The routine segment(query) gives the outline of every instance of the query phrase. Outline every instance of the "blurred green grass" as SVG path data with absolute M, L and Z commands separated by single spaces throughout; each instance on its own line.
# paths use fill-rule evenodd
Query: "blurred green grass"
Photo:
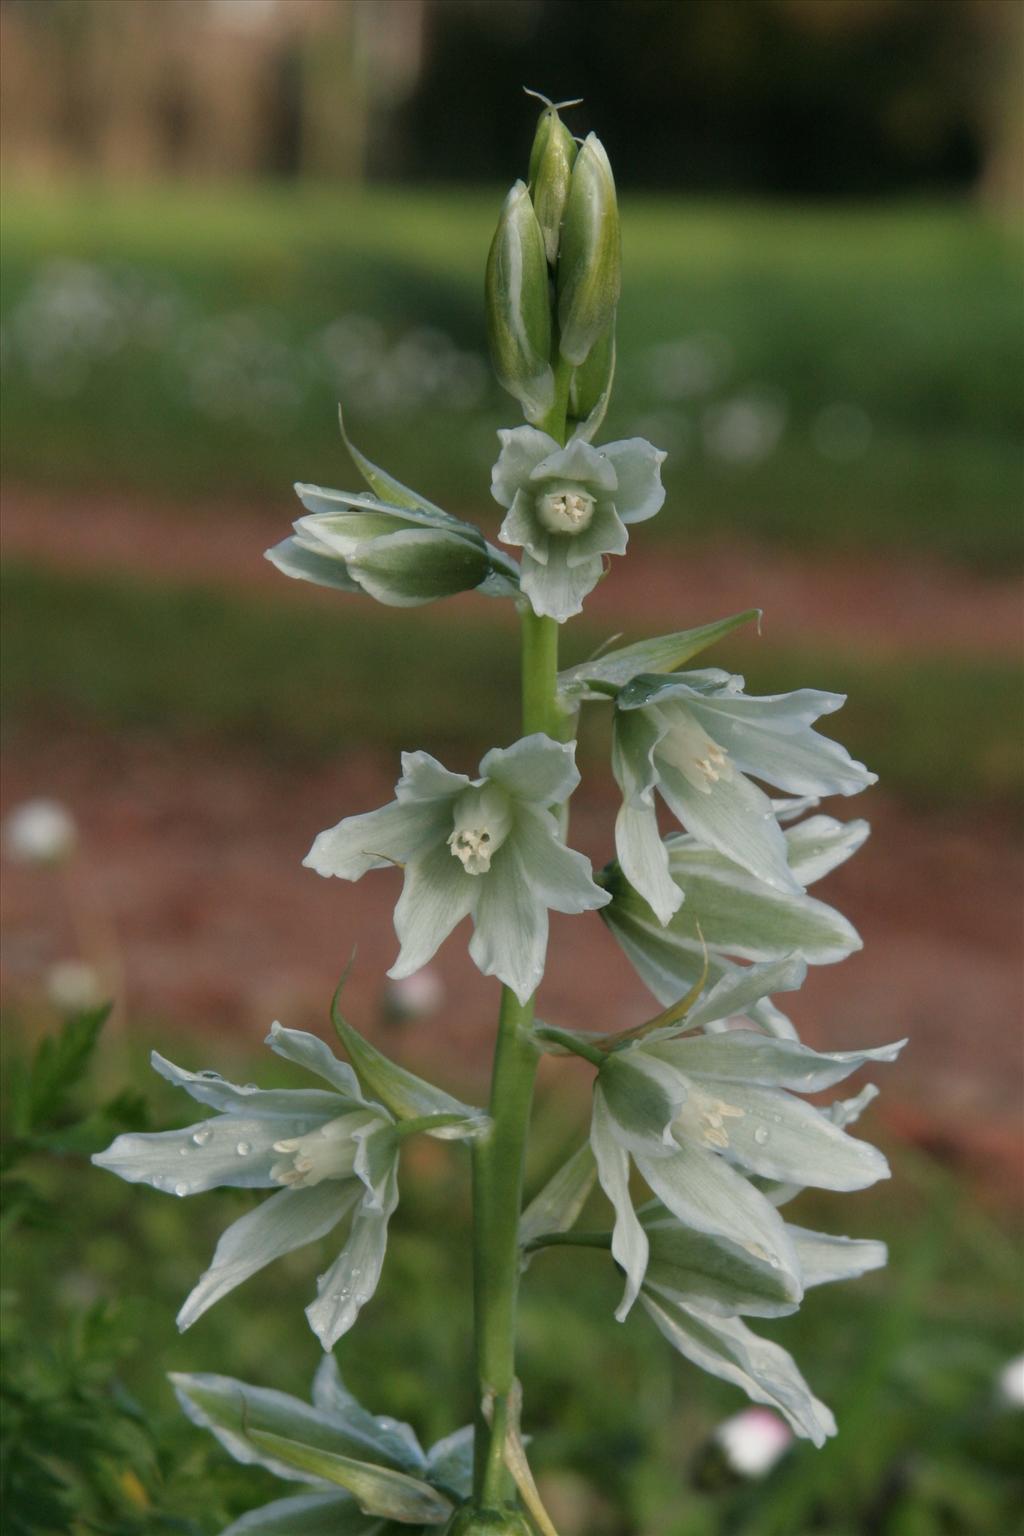
M 182 497 L 203 493 L 276 496 L 295 478 L 338 484 L 351 474 L 337 437 L 333 406 L 345 392 L 354 428 L 372 455 L 460 512 L 484 506 L 494 427 L 515 421 L 515 407 L 489 387 L 472 410 L 455 411 L 429 394 L 369 415 L 369 390 L 356 378 L 347 388 L 325 372 L 315 339 L 338 316 L 370 317 L 388 345 L 420 326 L 439 328 L 467 352 L 483 354 L 481 271 L 499 202 L 498 191 L 220 189 L 216 191 L 79 187 L 48 193 L 9 188 L 2 228 L 6 473 L 60 491 L 111 486 Z M 1018 350 L 1021 308 L 1017 245 L 1012 233 L 969 206 L 910 205 L 816 208 L 625 199 L 626 282 L 620 317 L 620 374 L 609 434 L 649 433 L 671 450 L 666 473 L 676 515 L 658 520 L 663 537 L 746 534 L 813 547 L 925 548 L 992 568 L 1020 554 L 1019 482 L 1022 403 Z M 38 284 L 56 261 L 87 264 L 85 287 L 47 301 Z M 220 404 L 197 404 L 188 353 L 197 349 L 224 389 Z M 226 380 L 215 372 L 231 348 L 243 348 Z M 223 331 L 223 316 L 242 317 L 243 341 Z M 117 311 L 104 330 L 103 307 Z
M 297 599 L 268 604 L 203 587 L 174 587 L 95 576 L 64 575 L 12 563 L 4 579 L 2 700 L 9 741 L 22 723 L 75 720 L 105 728 L 155 731 L 175 737 L 229 740 L 280 758 L 310 761 L 369 743 L 388 752 L 419 747 L 474 762 L 482 742 L 514 738 L 518 716 L 518 654 L 514 633 L 481 604 L 478 621 L 464 616 L 456 626 L 418 615 L 370 613 L 354 604 L 309 607 Z M 770 692 L 811 685 L 850 693 L 838 730 L 844 743 L 878 772 L 888 791 L 902 795 L 918 808 L 971 806 L 981 799 L 1004 808 L 1019 801 L 1024 784 L 1018 670 L 1012 663 L 937 658 L 864 659 L 841 653 L 787 651 L 754 639 L 730 643 L 706 654 L 707 663 L 742 669 L 751 691 Z M 607 758 L 605 710 L 588 711 L 583 760 Z M 583 624 L 570 628 L 564 663 L 585 659 L 605 637 Z
M 784 1343 L 837 1415 L 841 1435 L 821 1453 L 799 1444 L 763 1483 L 734 1486 L 699 1477 L 700 1453 L 716 1423 L 744 1405 L 741 1395 L 679 1361 L 641 1315 L 619 1327 L 611 1317 L 622 1283 L 602 1255 L 542 1254 L 535 1259 L 524 1282 L 520 1361 L 535 1463 L 549 1497 L 567 1502 L 570 1536 L 812 1536 L 1009 1536 L 1020 1512 L 1023 1416 L 996 1403 L 995 1375 L 1019 1346 L 1017 1232 L 953 1175 L 907 1148 L 891 1147 L 896 1178 L 857 1198 L 807 1194 L 793 1211 L 804 1224 L 890 1240 L 891 1268 L 857 1283 L 815 1291 L 796 1317 L 757 1328 Z M 33 1188 L 52 1218 L 22 1229 L 7 1258 L 4 1301 L 14 1395 L 85 1393 L 94 1410 L 151 1420 L 161 1448 L 157 1462 L 135 1461 L 160 1509 L 115 1529 L 139 1536 L 216 1531 L 229 1516 L 281 1491 L 266 1473 L 238 1468 L 178 1414 L 164 1377 L 167 1369 L 219 1371 L 305 1396 L 320 1350 L 301 1317 L 321 1256 L 303 1250 L 278 1262 L 235 1292 L 182 1338 L 172 1320 L 224 1226 L 255 1202 L 250 1192 L 223 1191 L 184 1204 L 147 1189 L 128 1187 L 75 1156 L 39 1152 L 19 1165 L 19 1179 Z M 337 1353 L 346 1380 L 368 1406 L 409 1419 L 427 1441 L 471 1417 L 468 1172 L 461 1149 L 417 1141 L 403 1159 L 402 1193 L 381 1288 Z M 98 1083 L 77 1093 L 83 1109 L 112 1087 L 145 1094 L 154 1128 L 188 1122 L 188 1106 L 145 1067 L 144 1029 L 109 1046 Z M 535 1189 L 584 1132 L 556 1084 L 540 1100 L 527 1183 Z M 287 1069 L 267 1057 L 185 1037 L 169 1053 L 193 1069 L 213 1063 L 238 1080 L 292 1083 Z M 24 1021 L 7 1017 L 2 1035 L 8 1068 L 25 1050 Z M 86 1347 L 89 1330 L 109 1334 L 114 1375 L 105 1374 Z M 166 1054 L 170 1029 L 151 1032 Z

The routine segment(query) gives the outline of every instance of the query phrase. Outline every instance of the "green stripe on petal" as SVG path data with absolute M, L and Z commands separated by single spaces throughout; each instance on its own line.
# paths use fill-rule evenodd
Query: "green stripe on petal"
M 730 1030 L 716 1035 L 695 1035 L 688 1038 L 647 1047 L 650 1054 L 668 1062 L 688 1075 L 712 1077 L 718 1080 L 787 1089 L 803 1093 L 814 1093 L 830 1088 L 867 1063 L 895 1061 L 906 1041 L 858 1051 L 819 1053 L 797 1041 L 776 1039 L 754 1031 Z

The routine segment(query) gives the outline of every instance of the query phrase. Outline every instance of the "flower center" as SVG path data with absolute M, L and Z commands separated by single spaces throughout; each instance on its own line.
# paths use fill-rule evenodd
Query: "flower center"
M 548 487 L 536 500 L 536 510 L 541 523 L 550 532 L 574 535 L 580 533 L 590 525 L 594 514 L 595 499 L 578 485 L 549 483 Z
M 488 783 L 481 787 L 465 790 L 454 803 L 453 829 L 447 840 L 452 855 L 460 861 L 468 874 L 477 875 L 488 873 L 494 855 L 508 837 L 513 822 L 508 795 L 496 785 Z
M 328 1122 L 306 1135 L 273 1143 L 273 1151 L 282 1154 L 282 1160 L 271 1166 L 270 1175 L 277 1184 L 294 1187 L 308 1187 L 329 1178 L 343 1179 L 352 1175 L 359 1143 L 352 1134 L 371 1122 L 373 1116 L 363 1111 L 355 1111 Z
M 691 1083 L 688 1096 L 673 1124 L 673 1131 L 679 1140 L 693 1142 L 700 1146 L 726 1150 L 730 1143 L 726 1122 L 730 1119 L 742 1118 L 745 1113 L 744 1109 L 708 1095 Z
M 726 751 L 708 735 L 693 716 L 684 709 L 672 711 L 670 729 L 657 748 L 657 754 L 669 764 L 679 770 L 693 787 L 703 793 L 710 793 L 714 783 L 732 778 L 733 769 Z

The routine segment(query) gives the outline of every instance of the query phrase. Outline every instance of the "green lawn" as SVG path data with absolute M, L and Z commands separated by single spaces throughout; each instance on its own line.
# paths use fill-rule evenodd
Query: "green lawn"
M 421 746 L 469 761 L 482 742 L 509 740 L 517 731 L 518 657 L 514 629 L 491 623 L 494 616 L 481 601 L 478 621 L 451 626 L 431 616 L 370 613 L 351 602 L 334 610 L 287 599 L 270 605 L 202 588 L 153 586 L 95 577 L 64 576 L 12 565 L 5 580 L 3 701 L 9 734 L 23 721 L 78 719 L 111 729 L 143 729 L 257 745 L 259 753 L 303 759 L 346 752 L 352 742 L 394 750 Z M 917 806 L 971 807 L 982 800 L 1006 806 L 1017 800 L 1024 785 L 1020 736 L 1019 671 L 1013 663 L 927 659 L 861 660 L 847 654 L 793 653 L 752 636 L 709 651 L 702 660 L 743 670 L 752 691 L 771 692 L 808 685 L 849 692 L 850 700 L 835 728 L 846 745 L 880 774 L 886 787 Z M 606 710 L 592 709 L 581 761 L 607 760 Z M 584 625 L 570 627 L 564 650 L 565 665 L 586 658 L 605 637 Z
M 351 475 L 335 433 L 334 401 L 345 397 L 355 431 L 373 456 L 459 511 L 484 507 L 495 426 L 515 423 L 515 407 L 485 381 L 481 271 L 500 191 L 148 190 L 131 193 L 84 187 L 46 195 L 13 189 L 4 198 L 3 245 L 4 466 L 10 476 L 68 491 L 112 485 L 184 496 L 204 492 L 277 497 L 294 478 L 339 484 Z M 1020 555 L 1019 255 L 1010 233 L 968 206 L 806 208 L 625 199 L 626 281 L 620 319 L 620 380 L 608 431 L 650 435 L 671 450 L 666 472 L 675 514 L 659 520 L 665 538 L 735 533 L 816 546 L 922 548 L 994 568 Z

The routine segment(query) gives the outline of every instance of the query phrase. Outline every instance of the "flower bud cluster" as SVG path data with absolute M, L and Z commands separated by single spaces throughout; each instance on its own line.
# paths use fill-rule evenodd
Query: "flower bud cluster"
M 527 421 L 542 426 L 555 404 L 560 380 L 567 381 L 569 416 L 579 422 L 600 411 L 610 390 L 615 358 L 615 318 L 621 283 L 621 238 L 614 180 L 606 151 L 592 132 L 579 146 L 560 116 L 558 104 L 546 102 L 539 119 L 529 160 L 528 183 L 517 181 L 506 198 L 488 258 L 486 277 L 486 313 L 492 361 L 500 384 L 520 402 Z

